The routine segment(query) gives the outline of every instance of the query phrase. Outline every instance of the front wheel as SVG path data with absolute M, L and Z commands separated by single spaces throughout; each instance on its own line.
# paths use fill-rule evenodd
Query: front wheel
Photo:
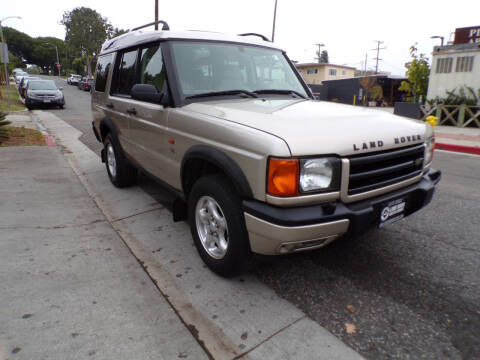
M 229 277 L 243 273 L 247 270 L 251 256 L 247 233 L 240 199 L 231 183 L 223 175 L 209 175 L 200 178 L 193 186 L 188 201 L 189 220 L 193 239 L 201 258 L 210 269 L 217 274 L 224 277 Z

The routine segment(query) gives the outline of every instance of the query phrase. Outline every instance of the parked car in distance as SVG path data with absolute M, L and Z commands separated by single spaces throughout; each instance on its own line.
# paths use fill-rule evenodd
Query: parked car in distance
M 223 277 L 245 272 L 252 254 L 279 255 L 320 248 L 347 234 L 358 235 L 374 227 L 381 228 L 412 214 L 430 202 L 442 173 L 432 168 L 434 136 L 431 125 L 380 111 L 323 101 L 314 101 L 311 91 L 283 50 L 263 36 L 249 33 L 236 36 L 200 31 L 174 32 L 164 23 L 165 31 L 132 31 L 105 42 L 97 61 L 95 85 L 92 95 L 93 130 L 98 141 L 104 142 L 101 157 L 113 186 L 123 187 L 135 184 L 138 168 L 155 178 L 174 194 L 173 217 L 175 221 L 188 220 L 195 245 L 202 259 L 211 270 Z
M 81 90 L 90 91 L 92 85 L 94 81 L 94 79 L 92 78 L 85 78 L 85 77 L 81 80 L 79 81 L 77 87 Z
M 24 76 L 21 81 L 20 81 L 18 90 L 21 97 L 24 98 L 25 98 L 25 90 L 29 80 L 40 80 L 40 78 L 32 76 Z
M 24 76 L 28 76 L 30 75 L 26 72 L 22 71 L 23 72 L 17 72 L 14 77 L 15 79 L 15 83 L 18 84 Z
M 67 84 L 72 85 L 78 85 L 78 83 L 82 78 L 82 76 L 81 75 L 73 74 L 68 78 L 67 79 Z
M 17 74 L 24 73 L 24 70 L 20 68 L 15 68 L 17 69 L 12 70 L 12 76 L 15 78 Z
M 62 93 L 63 88 L 58 88 L 53 80 L 48 80 L 37 79 L 33 80 L 28 80 L 27 87 L 25 93 L 25 104 L 30 111 L 34 107 L 42 105 L 52 105 L 60 107 L 58 108 L 63 108 L 65 104 L 64 96 L 63 91 Z

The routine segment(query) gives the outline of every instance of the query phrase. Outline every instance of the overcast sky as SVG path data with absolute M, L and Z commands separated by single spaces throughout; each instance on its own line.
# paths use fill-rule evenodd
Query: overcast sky
M 287 51 L 290 58 L 302 62 L 314 62 L 316 43 L 324 43 L 332 63 L 349 65 L 361 69 L 366 53 L 368 57 L 368 68 L 374 69 L 376 52 L 371 50 L 377 46 L 375 40 L 384 41 L 379 69 L 397 74 L 404 74 L 404 65 L 409 59 L 409 47 L 416 42 L 420 50 L 430 57 L 433 46 L 440 43 L 440 39 L 430 39 L 432 35 L 444 36 L 446 42 L 457 27 L 480 25 L 480 1 L 476 0 L 418 0 L 388 1 L 369 0 L 363 1 L 278 0 L 275 42 Z M 12 27 L 33 37 L 42 36 L 53 36 L 64 39 L 65 35 L 64 27 L 59 24 L 64 12 L 80 6 L 90 7 L 109 19 L 113 26 L 126 29 L 154 21 L 154 0 L 135 0 L 131 1 L 107 0 L 63 0 L 46 3 L 38 0 L 2 0 L 0 19 L 10 16 L 21 16 L 22 20 L 8 19 L 2 25 Z M 159 0 L 159 18 L 168 22 L 172 30 L 207 30 L 233 34 L 245 32 L 258 32 L 270 38 L 272 34 L 273 11 L 275 0 L 179 0 L 171 1 Z

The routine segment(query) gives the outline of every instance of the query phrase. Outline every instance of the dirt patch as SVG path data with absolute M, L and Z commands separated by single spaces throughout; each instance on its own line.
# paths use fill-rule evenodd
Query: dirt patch
M 9 138 L 5 140 L 0 140 L 0 147 L 13 146 L 45 146 L 46 144 L 45 138 L 41 132 L 37 130 L 21 127 L 22 128 L 17 127 L 7 126 L 5 127 L 8 132 Z

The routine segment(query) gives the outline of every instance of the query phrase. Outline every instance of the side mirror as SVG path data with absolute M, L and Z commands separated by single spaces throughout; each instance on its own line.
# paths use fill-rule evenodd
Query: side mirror
M 135 84 L 131 90 L 131 95 L 133 99 L 143 101 L 159 103 L 164 95 L 159 93 L 155 86 L 150 84 Z

